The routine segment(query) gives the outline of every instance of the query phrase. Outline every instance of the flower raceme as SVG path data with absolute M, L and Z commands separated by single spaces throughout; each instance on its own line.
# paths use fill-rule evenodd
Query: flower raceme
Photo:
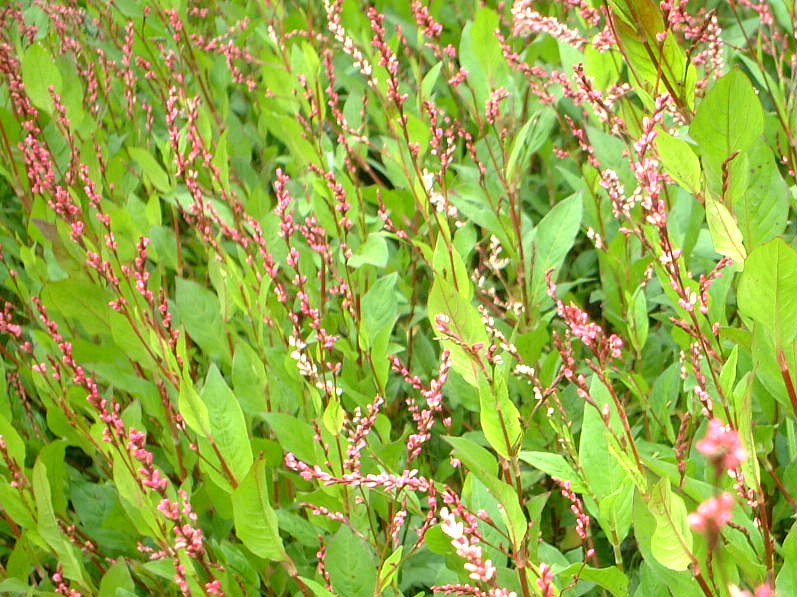
M 697 450 L 704 455 L 720 470 L 733 470 L 739 467 L 748 457 L 748 452 L 742 445 L 738 432 L 725 425 L 718 419 L 714 418 L 710 421 L 707 435 L 697 443 Z
M 696 531 L 710 535 L 715 535 L 731 520 L 733 508 L 735 504 L 735 498 L 731 493 L 725 492 L 718 497 L 711 498 L 701 503 L 696 512 L 690 514 L 688 518 L 689 524 Z
M 697 443 L 697 450 L 708 457 L 714 466 L 718 477 L 724 471 L 735 471 L 748 457 L 748 453 L 741 443 L 738 432 L 725 425 L 718 419 L 714 418 L 709 423 L 707 435 Z M 735 499 L 731 493 L 724 492 L 718 496 L 709 499 L 700 504 L 697 511 L 689 515 L 689 523 L 692 528 L 711 537 L 716 537 L 720 530 L 731 520 Z

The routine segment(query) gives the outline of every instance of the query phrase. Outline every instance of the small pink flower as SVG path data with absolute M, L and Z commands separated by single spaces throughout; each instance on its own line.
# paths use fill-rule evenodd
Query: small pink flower
M 718 497 L 709 499 L 700 504 L 697 511 L 689 515 L 688 520 L 691 527 L 695 530 L 702 533 L 716 534 L 725 525 L 731 520 L 733 508 L 735 504 L 734 496 L 728 492 L 724 492 Z
M 767 584 L 763 584 L 757 588 L 754 595 L 749 591 L 740 589 L 734 585 L 729 585 L 729 592 L 732 597 L 775 597 L 775 594 L 772 588 Z
M 708 457 L 717 467 L 730 470 L 738 468 L 748 457 L 748 453 L 742 445 L 737 431 L 723 425 L 721 421 L 715 418 L 710 421 L 707 435 L 697 443 L 697 450 Z

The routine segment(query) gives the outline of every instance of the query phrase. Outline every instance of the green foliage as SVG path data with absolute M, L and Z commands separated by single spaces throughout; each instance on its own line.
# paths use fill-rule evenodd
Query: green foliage
M 54 2 L 13 1 L 0 15 L 0 591 L 12 595 L 356 597 L 449 594 L 489 596 L 737 597 L 772 588 L 783 597 L 797 592 L 797 251 L 795 243 L 797 144 L 794 8 L 785 3 L 551 2 L 186 2 L 174 0 Z

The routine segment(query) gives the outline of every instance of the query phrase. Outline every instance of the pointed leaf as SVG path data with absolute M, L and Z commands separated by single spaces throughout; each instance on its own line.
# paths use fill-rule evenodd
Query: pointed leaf
M 250 472 L 233 492 L 231 496 L 236 534 L 246 547 L 259 557 L 277 561 L 285 559 L 286 555 L 279 532 L 277 516 L 270 504 L 266 481 L 265 463 L 262 456 L 256 460 Z

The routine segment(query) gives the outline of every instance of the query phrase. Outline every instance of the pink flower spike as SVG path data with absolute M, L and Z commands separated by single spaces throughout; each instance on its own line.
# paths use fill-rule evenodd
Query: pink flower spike
M 689 515 L 688 520 L 691 527 L 695 530 L 701 533 L 707 533 L 711 535 L 715 535 L 731 520 L 733 508 L 735 504 L 735 499 L 733 495 L 727 492 L 723 492 L 719 497 L 709 499 L 700 504 L 697 511 Z
M 733 470 L 739 467 L 748 457 L 748 451 L 743 447 L 737 431 L 723 425 L 721 421 L 717 418 L 710 420 L 707 435 L 697 443 L 697 450 L 708 457 L 718 468 Z

